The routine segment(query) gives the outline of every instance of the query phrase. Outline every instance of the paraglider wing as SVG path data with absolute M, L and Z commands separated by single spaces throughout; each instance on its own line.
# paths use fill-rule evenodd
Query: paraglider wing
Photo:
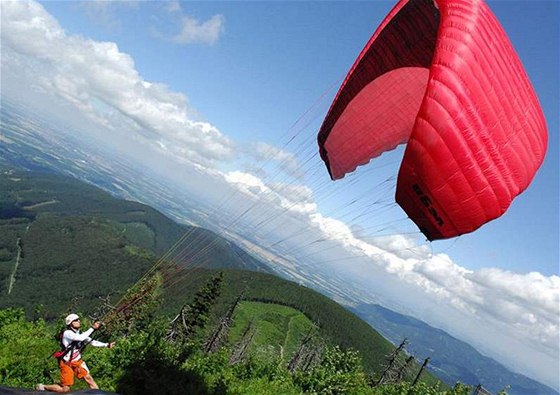
M 407 144 L 397 180 L 396 201 L 430 240 L 448 238 L 471 232 L 505 212 L 515 197 L 527 188 L 544 158 L 547 144 L 546 124 L 537 98 L 519 59 L 501 26 L 486 4 L 480 1 L 458 1 L 402 0 L 396 5 L 373 35 L 349 72 L 329 110 L 318 134 L 319 150 L 331 176 L 335 180 L 400 144 Z

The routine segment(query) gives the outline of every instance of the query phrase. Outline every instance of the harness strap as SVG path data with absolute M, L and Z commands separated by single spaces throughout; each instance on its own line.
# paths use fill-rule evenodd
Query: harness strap
M 67 360 L 68 363 L 72 362 L 73 357 L 73 353 L 75 349 L 79 349 L 78 350 L 81 354 L 85 348 L 85 347 L 90 343 L 85 340 L 81 341 L 73 341 L 65 348 L 61 338 L 60 342 L 61 346 L 63 349 L 63 353 L 60 358 L 64 359 L 64 356 L 70 352 L 70 357 L 68 361 Z

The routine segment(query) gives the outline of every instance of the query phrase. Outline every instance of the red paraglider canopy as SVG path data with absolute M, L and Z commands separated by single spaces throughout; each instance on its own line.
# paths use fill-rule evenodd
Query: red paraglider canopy
M 544 159 L 547 143 L 546 123 L 537 98 L 520 61 L 500 24 L 484 2 L 468 0 L 400 0 L 373 35 L 349 72 L 329 110 L 318 135 L 320 153 L 327 166 L 332 179 L 338 179 L 375 157 L 403 143 L 407 144 L 397 180 L 396 200 L 429 240 L 449 238 L 473 231 L 485 223 L 502 215 L 516 196 L 526 189 Z

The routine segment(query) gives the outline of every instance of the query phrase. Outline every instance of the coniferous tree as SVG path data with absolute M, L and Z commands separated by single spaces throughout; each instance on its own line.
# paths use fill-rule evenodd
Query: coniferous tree
M 168 341 L 187 340 L 193 336 L 197 329 L 203 328 L 207 321 L 211 308 L 220 294 L 223 281 L 223 272 L 220 272 L 209 280 L 207 284 L 196 293 L 192 302 L 183 306 L 179 314 L 171 321 L 169 330 L 166 338 Z

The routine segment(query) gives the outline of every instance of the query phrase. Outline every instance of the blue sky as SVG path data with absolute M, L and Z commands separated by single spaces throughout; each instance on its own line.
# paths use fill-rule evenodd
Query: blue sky
M 276 241 L 309 229 L 307 238 L 296 237 L 275 249 L 275 253 L 307 250 L 294 259 L 312 256 L 329 273 L 346 278 L 355 288 L 384 290 L 373 296 L 402 311 L 416 311 L 418 317 L 482 348 L 487 354 L 507 360 L 510 367 L 557 386 L 558 357 L 559 229 L 559 92 L 560 2 L 493 2 L 489 3 L 514 44 L 540 99 L 549 127 L 549 148 L 546 160 L 529 189 L 516 199 L 506 214 L 475 232 L 453 240 L 426 244 L 421 238 L 397 234 L 417 231 L 397 206 L 372 211 L 358 219 L 361 209 L 345 211 L 349 203 L 357 197 L 365 204 L 364 191 L 390 201 L 394 192 L 382 182 L 397 171 L 399 151 L 385 155 L 368 169 L 359 169 L 359 184 L 352 177 L 332 184 L 321 162 L 301 165 L 317 149 L 313 138 L 343 77 L 374 30 L 394 4 L 390 2 L 55 2 L 3 3 L 2 38 L 2 95 L 51 112 L 60 121 L 83 125 L 83 131 L 162 171 L 160 176 L 177 185 L 186 185 L 185 179 L 200 181 L 188 190 L 213 208 L 223 195 L 235 190 L 242 195 L 237 204 L 226 207 L 233 219 L 245 210 L 247 202 L 257 202 L 256 211 L 234 232 L 275 247 Z M 389 230 L 391 237 L 377 239 L 372 224 L 398 220 Z M 264 216 L 280 214 L 274 229 L 254 230 Z M 368 254 L 373 260 L 344 260 L 350 251 Z M 258 169 L 265 152 L 274 152 L 274 163 Z M 309 243 L 326 238 L 319 251 Z M 517 362 L 524 357 L 527 365 Z

